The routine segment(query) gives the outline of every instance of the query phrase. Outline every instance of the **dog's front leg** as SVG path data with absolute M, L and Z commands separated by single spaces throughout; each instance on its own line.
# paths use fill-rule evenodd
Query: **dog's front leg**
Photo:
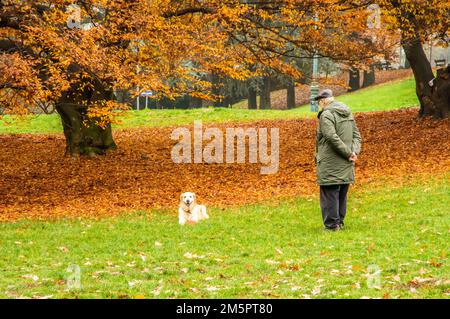
M 182 208 L 179 208 L 179 212 L 178 210 L 179 216 L 178 214 L 179 223 L 180 225 L 184 225 L 186 222 L 185 214 Z
M 192 213 L 190 220 L 193 224 L 198 223 L 199 219 L 198 212 L 197 210 L 194 210 Z

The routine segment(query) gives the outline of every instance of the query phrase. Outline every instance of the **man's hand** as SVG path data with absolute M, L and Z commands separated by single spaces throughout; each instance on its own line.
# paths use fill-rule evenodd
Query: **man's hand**
M 348 160 L 354 162 L 356 162 L 358 158 L 356 154 L 353 152 L 349 158 Z

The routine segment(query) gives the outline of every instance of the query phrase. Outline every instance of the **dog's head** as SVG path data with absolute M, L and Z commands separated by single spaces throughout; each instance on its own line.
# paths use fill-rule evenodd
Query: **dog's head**
M 180 204 L 183 204 L 187 206 L 188 207 L 195 202 L 196 198 L 196 197 L 195 193 L 189 192 L 184 192 L 186 193 L 182 193 L 180 197 Z

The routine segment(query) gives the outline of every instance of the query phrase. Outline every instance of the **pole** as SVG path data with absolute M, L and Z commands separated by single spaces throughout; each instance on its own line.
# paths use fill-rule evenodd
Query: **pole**
M 447 61 L 446 61 L 448 66 L 449 64 L 450 66 L 450 45 L 448 46 L 447 47 Z
M 139 86 L 137 86 L 137 94 L 138 92 L 137 101 L 137 109 L 139 112 L 140 108 L 140 93 Z M 136 67 L 136 74 L 139 74 L 140 69 L 139 64 Z M 139 51 L 139 47 L 137 47 L 137 52 Z
M 146 99 L 145 106 L 146 110 L 148 107 L 148 95 L 146 95 Z
M 140 98 L 139 89 L 139 85 L 137 88 L 138 95 L 137 98 L 137 109 L 139 112 L 140 108 Z
M 312 79 L 310 87 L 310 91 L 311 95 L 310 100 L 310 111 L 313 112 L 317 112 L 318 108 L 317 101 L 314 100 L 318 93 L 319 86 L 317 81 L 318 75 L 318 57 L 316 53 L 314 53 L 313 58 L 312 75 Z
M 432 66 L 432 50 L 433 44 L 432 40 L 430 40 L 429 45 L 429 57 L 430 55 L 429 61 Z
M 318 93 L 318 88 L 319 88 L 317 80 L 318 76 L 318 55 L 316 50 L 313 55 L 312 74 L 312 78 L 310 86 L 310 111 L 313 112 L 317 112 L 318 110 L 318 105 L 317 101 L 314 100 Z M 317 15 L 314 19 L 316 21 L 318 21 Z

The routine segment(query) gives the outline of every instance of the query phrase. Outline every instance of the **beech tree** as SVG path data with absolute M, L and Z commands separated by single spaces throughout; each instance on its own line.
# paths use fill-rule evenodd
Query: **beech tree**
M 360 71 L 359 69 L 354 67 L 350 67 L 349 70 L 349 87 L 348 91 L 351 92 L 360 89 Z
M 210 73 L 243 81 L 253 77 L 265 76 L 274 71 L 296 78 L 301 74 L 285 57 L 296 56 L 295 50 L 303 52 L 308 59 L 315 53 L 350 65 L 373 62 L 374 57 L 387 53 L 389 46 L 380 30 L 366 28 L 367 12 L 360 1 L 324 0 L 309 1 L 305 0 L 246 1 L 226 0 L 188 0 L 184 1 L 166 0 L 94 0 L 74 1 L 58 0 L 52 1 L 0 0 L 0 104 L 10 113 L 26 113 L 27 108 L 39 106 L 44 109 L 54 106 L 61 118 L 67 143 L 66 154 L 74 156 L 102 154 L 116 147 L 110 127 L 116 120 L 117 111 L 127 107 L 117 102 L 113 93 L 118 90 L 137 91 L 151 90 L 156 98 L 166 97 L 172 99 L 188 94 L 193 98 L 214 100 L 216 91 L 204 77 Z M 350 37 L 355 33 L 359 34 L 358 38 Z M 412 54 L 407 54 L 413 64 Z M 368 42 L 369 37 L 377 40 Z
M 416 84 L 416 93 L 420 103 L 419 116 L 432 116 L 436 118 L 448 118 L 450 115 L 450 67 L 445 68 L 440 70 L 436 77 L 433 72 L 431 62 L 427 58 L 423 48 L 423 43 L 431 41 L 445 45 L 449 45 L 450 39 L 450 2 L 437 0 L 420 1 L 412 0 L 381 0 L 376 2 L 381 6 L 386 30 L 399 34 L 401 38 L 401 43 L 413 72 Z
M 363 77 L 363 82 L 362 86 L 363 88 L 375 84 L 375 65 L 373 64 L 371 64 L 368 69 L 369 70 L 364 70 Z

